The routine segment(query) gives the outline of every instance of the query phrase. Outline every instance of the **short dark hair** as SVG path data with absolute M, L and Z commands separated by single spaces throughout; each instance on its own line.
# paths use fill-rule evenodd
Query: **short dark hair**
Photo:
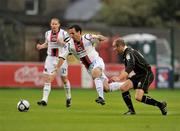
M 80 26 L 78 25 L 73 25 L 68 28 L 69 29 L 73 29 L 74 28 L 76 32 L 79 32 L 79 30 L 81 34 L 82 30 Z

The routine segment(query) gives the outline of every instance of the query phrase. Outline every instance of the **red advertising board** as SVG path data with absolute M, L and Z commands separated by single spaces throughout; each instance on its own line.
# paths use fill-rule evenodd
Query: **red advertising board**
M 10 87 L 10 88 L 14 87 L 18 87 L 29 88 L 29 87 L 34 88 L 42 88 L 44 81 L 42 76 L 43 68 L 43 63 L 31 63 L 23 62 L 17 63 L 19 62 L 14 63 L 10 62 L 3 62 L 5 63 L 0 63 L 0 87 Z M 91 88 L 95 85 L 93 85 L 93 81 L 92 79 L 84 68 L 80 65 L 69 65 L 68 70 L 68 76 L 72 87 L 75 88 Z M 105 72 L 108 77 L 110 77 L 120 74 L 118 73 L 124 69 L 124 68 L 125 67 L 119 64 L 108 64 L 107 63 Z M 58 75 L 54 81 L 53 80 L 52 86 L 55 88 L 59 87 L 63 87 L 62 81 L 61 80 L 59 76 Z M 151 85 L 151 88 L 155 88 L 156 86 L 155 79 Z M 152 69 L 154 74 L 156 74 L 156 69 L 153 65 Z
M 0 87 L 39 87 L 43 86 L 44 81 L 42 75 L 43 68 L 43 64 L 41 63 L 0 63 Z M 69 66 L 69 78 L 73 87 L 79 87 L 81 84 L 81 70 L 80 65 L 72 65 L 74 66 Z M 62 84 L 61 79 L 57 76 L 53 83 L 52 82 L 53 87 L 57 87 L 62 86 Z

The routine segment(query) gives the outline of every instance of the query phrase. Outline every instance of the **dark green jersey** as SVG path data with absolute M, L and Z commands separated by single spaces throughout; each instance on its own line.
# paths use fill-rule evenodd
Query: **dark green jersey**
M 125 49 L 123 56 L 124 63 L 125 65 L 125 70 L 128 74 L 132 71 L 134 71 L 136 74 L 140 74 L 146 72 L 146 71 L 151 69 L 150 66 L 141 53 L 136 50 L 133 49 L 128 47 L 128 48 Z

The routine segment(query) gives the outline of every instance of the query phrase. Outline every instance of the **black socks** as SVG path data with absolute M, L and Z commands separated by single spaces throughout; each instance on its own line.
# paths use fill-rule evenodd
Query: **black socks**
M 123 99 L 125 102 L 127 106 L 131 112 L 135 112 L 131 99 L 131 95 L 130 95 L 129 91 L 125 91 L 127 92 L 123 92 L 122 95 Z
M 145 96 L 145 94 L 142 98 L 142 101 L 140 102 L 147 104 L 160 107 L 162 106 L 161 102 L 157 101 L 149 96 Z

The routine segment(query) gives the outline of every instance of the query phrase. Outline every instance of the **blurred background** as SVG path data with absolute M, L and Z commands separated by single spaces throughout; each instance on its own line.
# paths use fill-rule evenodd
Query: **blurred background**
M 0 87 L 40 87 L 42 84 L 40 76 L 43 68 L 43 64 L 46 56 L 46 50 L 44 49 L 40 51 L 36 50 L 35 46 L 37 41 L 43 42 L 45 31 L 49 30 L 49 22 L 52 17 L 56 17 L 60 19 L 61 23 L 61 28 L 65 29 L 72 24 L 78 24 L 83 27 L 83 32 L 86 33 L 102 34 L 108 37 L 108 40 L 103 42 L 96 47 L 107 66 L 106 74 L 110 76 L 118 74 L 119 70 L 123 68 L 121 56 L 116 55 L 111 48 L 112 41 L 119 36 L 124 38 L 124 39 L 128 44 L 142 53 L 153 67 L 153 71 L 156 77 L 152 88 L 180 88 L 180 26 L 180 0 L 0 0 L 0 73 Z M 72 83 L 73 87 L 93 87 L 92 81 L 87 81 L 90 79 L 82 66 L 71 56 L 69 59 L 70 67 L 70 80 Z M 61 82 L 58 78 L 55 84 L 61 86 Z M 74 74 L 77 74 L 79 78 L 74 78 Z

